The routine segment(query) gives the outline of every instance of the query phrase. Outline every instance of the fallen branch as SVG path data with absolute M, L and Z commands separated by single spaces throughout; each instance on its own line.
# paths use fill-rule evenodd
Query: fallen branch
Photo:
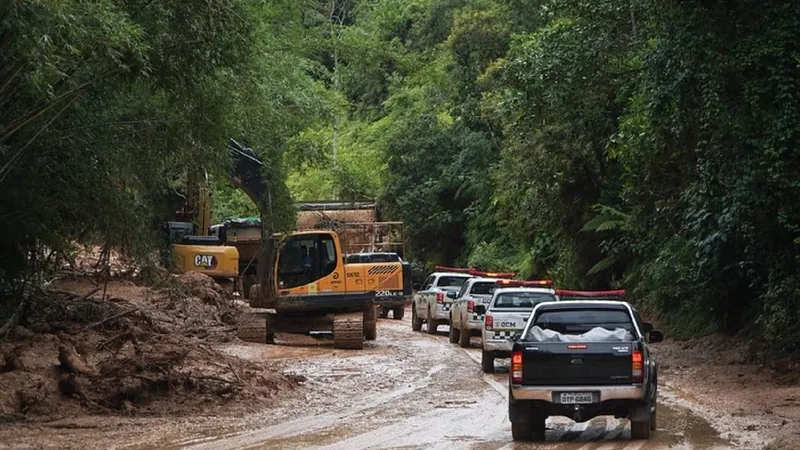
M 235 370 L 229 360 L 227 363 L 227 365 L 228 367 L 235 377 L 237 381 L 241 386 L 242 382 L 242 381 L 238 374 Z
M 236 385 L 241 385 L 241 383 L 238 383 L 238 384 L 231 380 L 226 380 L 226 379 L 214 376 L 198 376 L 193 378 L 200 380 L 208 380 L 222 382 L 227 384 Z
M 127 339 L 129 337 L 130 333 L 129 331 L 125 331 L 114 336 L 98 344 L 96 347 L 97 350 L 105 349 L 108 345 L 117 340 L 121 338 L 125 338 Z
M 81 331 L 85 331 L 89 329 L 93 329 L 114 320 L 125 316 L 140 310 L 137 308 L 132 308 L 118 314 L 108 317 L 100 321 L 95 322 L 84 327 Z
M 6 338 L 10 333 L 20 322 L 22 318 L 25 314 L 27 310 L 28 306 L 31 301 L 31 297 L 30 295 L 24 296 L 18 305 L 15 311 L 9 319 L 0 329 L 0 339 Z

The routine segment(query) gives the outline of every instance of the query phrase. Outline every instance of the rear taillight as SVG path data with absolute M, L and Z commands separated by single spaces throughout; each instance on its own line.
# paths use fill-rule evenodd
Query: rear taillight
M 521 351 L 515 351 L 512 353 L 511 364 L 511 373 L 512 383 L 522 383 L 522 375 L 523 371 L 522 367 L 523 357 Z
M 637 350 L 632 352 L 632 376 L 635 381 L 643 381 L 643 357 L 641 351 Z
M 467 303 L 467 312 L 472 313 L 474 312 L 475 302 L 472 300 L 468 300 Z
M 487 314 L 484 318 L 484 325 L 485 329 L 491 331 L 493 328 L 493 316 Z
M 439 291 L 436 295 L 436 302 L 439 304 L 443 304 L 444 302 L 444 297 L 445 297 L 444 293 L 440 292 Z

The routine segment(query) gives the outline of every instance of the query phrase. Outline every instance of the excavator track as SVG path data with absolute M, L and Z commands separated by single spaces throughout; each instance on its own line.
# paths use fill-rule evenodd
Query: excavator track
M 333 321 L 333 329 L 334 347 L 341 349 L 354 349 L 361 350 L 364 346 L 364 314 L 360 312 L 358 313 L 335 314 Z
M 243 315 L 238 324 L 237 334 L 240 339 L 247 342 L 260 343 L 267 343 L 267 326 L 269 319 L 269 313 L 255 312 L 251 312 Z
M 371 306 L 364 313 L 364 319 L 363 323 L 364 329 L 364 336 L 366 340 L 375 340 L 377 336 L 377 306 Z

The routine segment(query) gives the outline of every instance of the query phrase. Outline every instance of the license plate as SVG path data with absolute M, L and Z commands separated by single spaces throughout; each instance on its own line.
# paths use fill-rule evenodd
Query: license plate
M 560 404 L 589 404 L 593 403 L 593 393 L 573 392 L 565 392 L 560 394 Z

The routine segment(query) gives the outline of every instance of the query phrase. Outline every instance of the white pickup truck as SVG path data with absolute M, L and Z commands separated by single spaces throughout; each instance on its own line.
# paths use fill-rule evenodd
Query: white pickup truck
M 558 301 L 556 291 L 549 287 L 553 283 L 548 280 L 526 282 L 513 280 L 509 281 L 504 280 L 497 283 L 492 296 L 486 308 L 482 330 L 482 369 L 484 373 L 490 373 L 494 371 L 494 359 L 499 358 L 509 358 L 515 340 L 523 330 L 534 306 L 539 303 L 550 301 Z
M 493 291 L 497 285 L 498 278 L 475 277 L 466 281 L 454 299 L 450 312 L 450 326 L 449 339 L 451 343 L 457 343 L 464 348 L 469 348 L 471 337 L 480 335 L 483 324 L 484 313 L 488 304 L 492 298 Z
M 423 322 L 427 324 L 426 331 L 430 334 L 435 334 L 439 325 L 449 323 L 451 305 L 453 300 L 452 296 L 460 290 L 465 281 L 473 277 L 471 274 L 462 272 L 438 271 L 430 275 L 413 298 L 412 307 L 412 330 L 420 332 Z M 449 292 L 454 293 L 448 297 Z

